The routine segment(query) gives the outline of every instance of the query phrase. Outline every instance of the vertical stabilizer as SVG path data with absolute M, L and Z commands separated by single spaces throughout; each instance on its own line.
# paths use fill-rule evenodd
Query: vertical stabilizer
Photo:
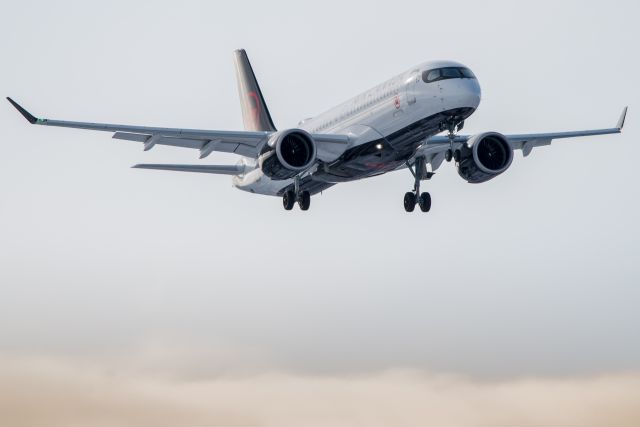
M 276 131 L 276 130 L 250 63 L 247 55 L 244 49 L 234 51 L 235 55 L 236 74 L 241 105 L 245 130 L 252 131 Z

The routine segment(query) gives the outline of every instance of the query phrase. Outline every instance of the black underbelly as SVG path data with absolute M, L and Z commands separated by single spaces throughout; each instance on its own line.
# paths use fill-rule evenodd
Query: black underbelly
M 416 122 L 383 138 L 362 144 L 349 149 L 333 162 L 321 165 L 313 175 L 315 179 L 327 182 L 341 182 L 355 180 L 377 175 L 397 169 L 415 154 L 416 150 L 425 139 L 442 131 L 442 124 L 455 115 L 463 119 L 471 115 L 475 111 L 471 108 L 461 108 L 440 113 L 427 117 Z

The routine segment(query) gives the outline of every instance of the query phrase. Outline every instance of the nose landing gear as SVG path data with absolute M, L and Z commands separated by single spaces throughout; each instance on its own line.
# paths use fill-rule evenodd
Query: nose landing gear
M 445 159 L 448 163 L 453 159 L 457 164 L 460 160 L 461 156 L 460 149 L 454 149 L 455 130 L 460 131 L 464 126 L 464 121 L 457 123 L 454 117 L 447 123 L 448 135 L 450 147 L 445 153 Z
M 420 181 L 426 179 L 430 179 L 433 173 L 426 170 L 426 163 L 424 157 L 417 157 L 413 166 L 407 162 L 407 166 L 414 177 L 414 187 L 413 191 L 405 193 L 404 200 L 404 207 L 407 212 L 413 212 L 417 203 L 422 212 L 429 212 L 431 205 L 431 195 L 427 192 L 420 193 Z

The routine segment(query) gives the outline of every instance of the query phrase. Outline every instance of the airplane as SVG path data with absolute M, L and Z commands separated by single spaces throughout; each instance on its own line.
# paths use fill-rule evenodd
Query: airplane
M 133 168 L 231 175 L 234 187 L 251 193 L 281 197 L 284 209 L 291 210 L 297 202 L 302 211 L 309 210 L 311 197 L 339 183 L 363 179 L 402 169 L 408 169 L 413 177 L 413 189 L 404 195 L 403 203 L 405 211 L 412 212 L 417 205 L 423 213 L 431 209 L 431 193 L 421 191 L 421 182 L 432 178 L 444 161 L 454 161 L 459 175 L 469 183 L 483 183 L 505 172 L 512 164 L 515 150 L 521 150 L 525 158 L 536 147 L 549 145 L 556 139 L 621 133 L 628 108 L 623 109 L 616 127 L 593 130 L 507 135 L 492 131 L 469 135 L 457 134 L 480 104 L 481 90 L 477 78 L 468 67 L 453 61 L 434 61 L 422 63 L 315 117 L 303 120 L 294 128 L 278 130 L 275 126 L 245 50 L 234 51 L 237 81 L 245 131 L 202 130 L 61 121 L 35 117 L 11 98 L 6 98 L 31 124 L 112 132 L 115 139 L 142 142 L 146 152 L 158 144 L 199 150 L 200 160 L 215 152 L 235 153 L 241 157 L 235 165 L 185 164 L 136 164 Z

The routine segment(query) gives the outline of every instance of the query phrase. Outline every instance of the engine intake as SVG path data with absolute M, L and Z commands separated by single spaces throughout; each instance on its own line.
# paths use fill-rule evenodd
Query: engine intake
M 499 175 L 508 169 L 513 160 L 513 151 L 510 144 L 502 134 L 495 132 L 489 132 L 480 134 L 473 135 L 462 149 L 458 169 L 458 173 L 462 178 L 471 183 L 480 183 L 485 182 Z
M 302 171 L 310 167 L 316 160 L 316 145 L 311 135 L 306 131 L 299 129 L 291 129 L 274 134 L 262 150 L 259 159 L 259 165 L 265 175 L 275 180 L 283 180 L 292 178 Z

